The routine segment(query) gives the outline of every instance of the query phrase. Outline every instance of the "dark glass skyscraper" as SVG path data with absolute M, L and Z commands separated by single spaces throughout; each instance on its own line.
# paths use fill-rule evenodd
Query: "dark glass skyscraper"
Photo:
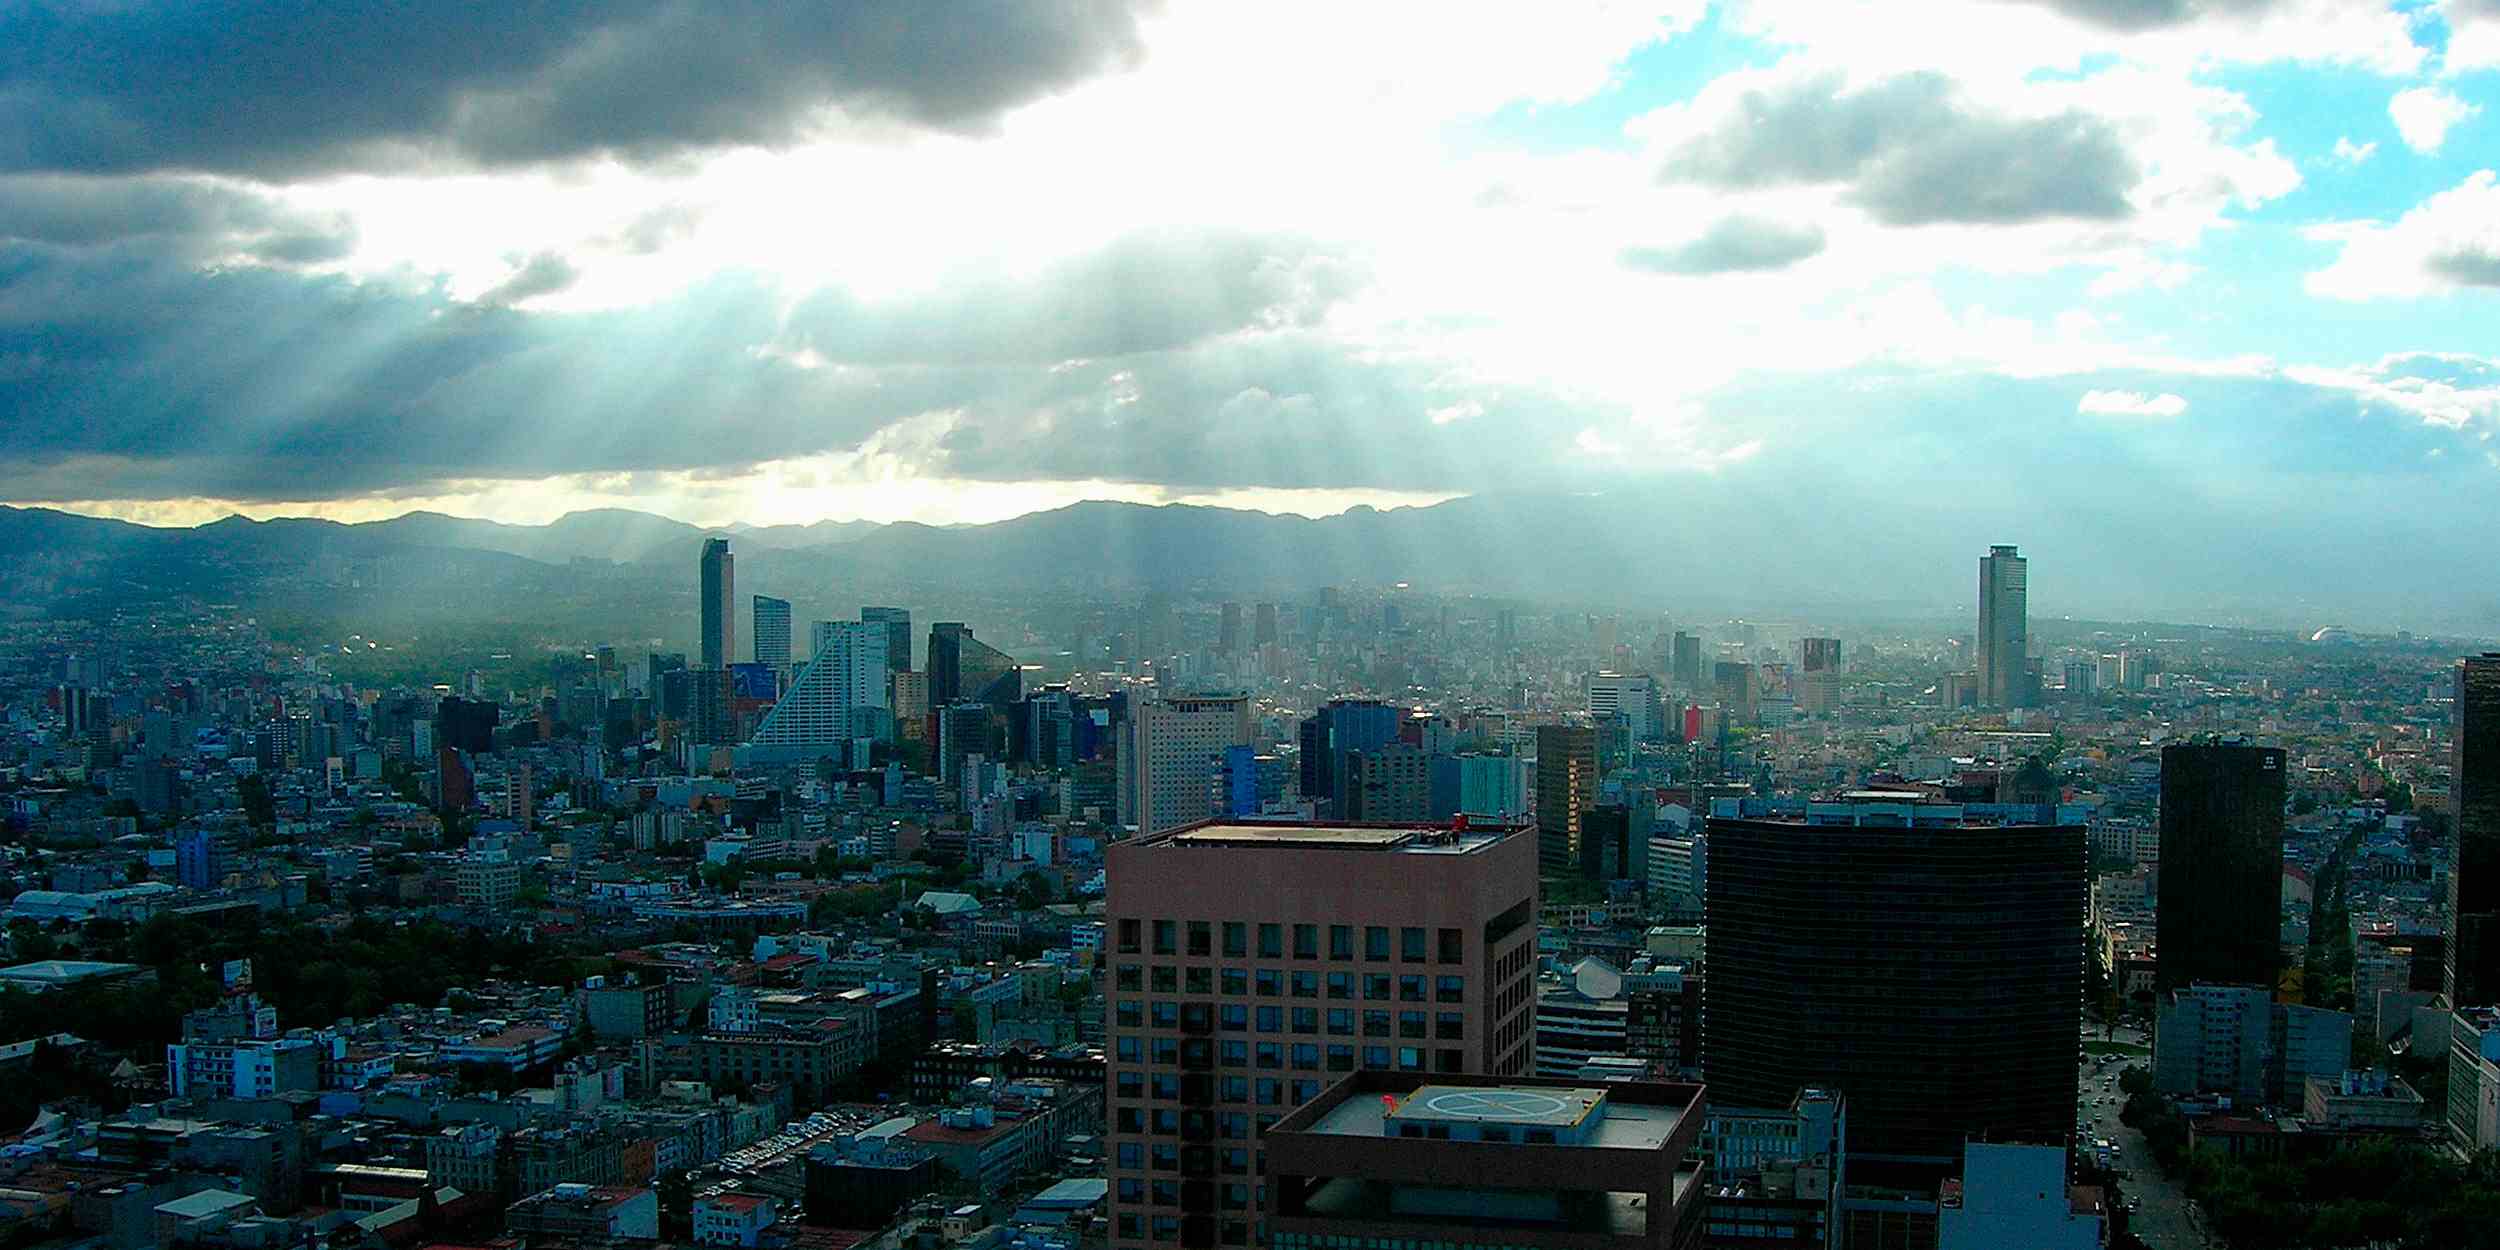
M 1589 726 L 1545 725 L 1537 726 L 1536 807 L 1540 869 L 1547 873 L 1577 872 L 1581 864 L 1584 809 L 1595 800 L 1598 785 L 1595 730 Z
M 2281 748 L 2205 742 L 2168 744 L 2162 753 L 2159 837 L 2161 852 L 2157 906 L 2156 992 L 2196 983 L 2273 987 L 2281 969 L 2280 919 L 2286 779 Z
M 907 608 L 867 606 L 861 609 L 860 619 L 864 622 L 882 624 L 887 630 L 888 647 L 887 666 L 890 672 L 912 672 L 911 614 Z
M 1848 1099 L 1852 1155 L 1930 1160 L 1959 1159 L 1966 1138 L 2064 1143 L 2074 1120 L 2088 850 L 2082 827 L 1969 823 L 1958 806 L 1902 802 L 1814 804 L 1807 819 L 1711 819 L 1704 1063 L 1713 1102 L 1725 1106 L 1785 1108 L 1803 1087 L 1838 1088 Z
M 2452 1005 L 2488 1005 L 2500 1000 L 2500 651 L 2463 659 L 2456 668 L 2452 760 L 2453 860 L 2447 886 L 2451 930 L 2446 946 L 2446 990 Z
M 778 669 L 787 667 L 792 661 L 792 622 L 791 605 L 788 600 L 758 595 L 752 598 L 752 644 L 755 662 Z
M 699 668 L 718 672 L 734 659 L 735 614 L 734 609 L 734 561 L 727 538 L 705 539 L 700 559 L 700 625 Z

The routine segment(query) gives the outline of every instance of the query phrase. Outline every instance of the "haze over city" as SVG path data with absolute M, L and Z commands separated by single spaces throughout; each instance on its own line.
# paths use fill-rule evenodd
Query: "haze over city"
M 2500 1232 L 2500 0 L 1596 0 L 1550 4 L 1176 0 L 0 0 L 0 1250 L 2477 1250 Z

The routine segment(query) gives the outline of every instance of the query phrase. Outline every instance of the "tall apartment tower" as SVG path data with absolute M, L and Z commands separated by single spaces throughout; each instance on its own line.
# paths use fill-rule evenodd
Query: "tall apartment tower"
M 2286 781 L 2284 752 L 2279 748 L 2209 742 L 2167 744 L 2162 753 L 2159 836 L 2161 852 L 2157 906 L 2156 993 L 2200 983 L 2259 987 L 2271 993 L 2281 970 L 2280 923 Z
M 1125 740 L 1117 754 L 1119 802 L 1125 822 L 1134 823 L 1142 836 L 1209 819 L 1215 812 L 1215 785 L 1226 749 L 1250 743 L 1252 720 L 1247 696 L 1185 696 L 1130 705 Z
M 2456 669 L 2452 751 L 2453 855 L 2448 884 L 2448 912 L 2452 928 L 2446 946 L 2445 986 L 2450 1002 L 2459 1008 L 2500 1003 L 2500 651 L 2462 659 Z
M 880 713 L 888 709 L 887 634 L 882 625 L 846 621 L 818 623 L 819 645 L 815 655 L 772 708 L 750 740 L 750 746 L 786 752 L 801 758 L 832 751 L 855 739 L 882 733 Z
M 2025 707 L 2029 701 L 2028 678 L 2027 562 L 2013 545 L 1994 545 L 1979 564 L 1979 616 L 1977 633 L 1978 693 L 1983 706 L 1997 708 Z
M 734 659 L 735 625 L 734 598 L 734 560 L 728 538 L 708 538 L 703 545 L 700 560 L 700 668 L 709 671 L 722 671 Z
M 788 667 L 792 660 L 792 625 L 791 604 L 787 600 L 758 595 L 752 598 L 752 644 L 755 662 L 778 670 Z
M 1811 804 L 1803 820 L 1710 816 L 1706 897 L 1711 952 L 1704 992 L 1706 1077 L 1714 1103 L 1744 1107 L 1786 1107 L 1803 1087 L 1846 1091 L 1851 1152 L 1932 1163 L 1958 1159 L 1966 1139 L 2067 1142 L 2078 1089 L 2074 1043 L 2079 1024 L 2089 849 L 2081 826 L 2009 825 L 1968 820 L 1960 806 L 1904 798 Z
M 1582 858 L 1583 810 L 1594 802 L 1598 786 L 1595 730 L 1588 726 L 1544 725 L 1537 727 L 1536 818 L 1540 869 L 1551 874 L 1577 871 Z
M 1253 611 L 1252 642 L 1253 646 L 1265 646 L 1277 644 L 1279 640 L 1277 605 L 1271 602 L 1263 602 L 1255 605 Z
M 890 672 L 912 672 L 912 651 L 911 614 L 907 608 L 867 606 L 861 609 L 860 619 L 865 622 L 880 624 L 888 631 L 888 647 L 887 666 Z
M 1353 1072 L 1525 1076 L 1533 1044 L 1537 877 L 1535 844 L 1524 829 L 1450 829 L 1209 823 L 1115 842 L 1107 847 L 1106 960 L 1110 966 L 1108 1096 L 1113 1249 L 1252 1246 L 1260 1180 L 1260 1133 Z

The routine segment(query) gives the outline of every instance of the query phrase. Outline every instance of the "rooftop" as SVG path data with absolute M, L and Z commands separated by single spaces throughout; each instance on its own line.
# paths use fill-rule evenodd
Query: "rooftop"
M 1465 854 L 1491 845 L 1515 830 L 1506 826 L 1462 830 L 1445 825 L 1317 824 L 1213 821 L 1176 830 L 1153 839 L 1169 846 L 1209 848 L 1307 848 L 1437 854 Z
M 1441 1123 L 1494 1124 L 1556 1129 L 1559 1136 L 1576 1134 L 1575 1147 L 1640 1151 L 1664 1150 L 1683 1116 L 1682 1106 L 1625 1102 L 1608 1098 L 1607 1091 L 1594 1088 L 1529 1086 L 1474 1087 L 1428 1084 L 1397 1100 L 1394 1110 L 1384 1098 L 1357 1094 L 1337 1103 L 1305 1130 L 1311 1133 L 1375 1138 L 1395 1136 L 1393 1125 L 1409 1121 Z

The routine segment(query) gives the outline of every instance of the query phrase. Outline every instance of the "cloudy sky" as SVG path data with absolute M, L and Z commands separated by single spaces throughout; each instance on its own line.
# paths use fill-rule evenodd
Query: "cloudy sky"
M 1967 501 L 1981 543 L 2028 510 L 2045 526 L 2176 519 L 2366 533 L 2389 517 L 2485 531 L 2500 495 L 2500 0 L 1919 0 L 1674 0 L 1658 5 L 1172 3 L 602 0 L 384 5 L 182 2 L 11 5 L 0 18 L 0 499 L 179 523 L 240 511 L 370 517 L 421 507 L 528 522 L 584 506 L 637 506 L 699 522 L 998 518 L 1083 498 L 1204 501 L 1316 513 L 1503 489 L 1614 490 L 1667 507 L 1686 484 L 1873 500 L 1894 493 Z

